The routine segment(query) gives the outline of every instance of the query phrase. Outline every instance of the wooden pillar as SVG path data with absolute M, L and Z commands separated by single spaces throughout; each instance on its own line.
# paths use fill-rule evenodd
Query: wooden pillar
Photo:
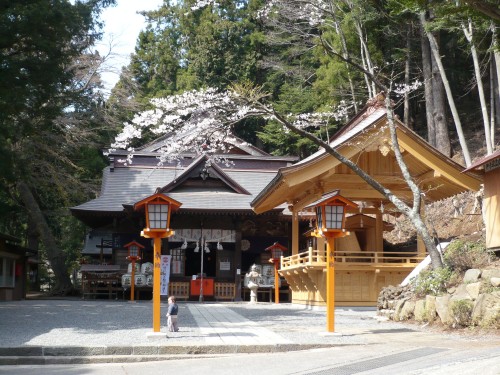
M 328 237 L 327 240 L 327 296 L 327 310 L 326 314 L 327 322 L 327 332 L 335 332 L 335 260 L 334 256 L 335 250 L 335 237 Z
M 292 255 L 295 255 L 299 253 L 299 223 L 298 214 L 294 209 L 292 212 Z
M 319 256 L 324 255 L 325 257 L 326 260 L 325 245 L 325 238 L 321 237 L 318 237 L 317 240 L 317 248 Z
M 377 252 L 375 255 L 376 263 L 378 260 L 378 253 L 380 253 L 384 251 L 383 246 L 383 226 L 382 213 L 378 210 L 376 214 L 375 233 L 376 240 L 375 247 L 375 251 Z
M 158 333 L 160 332 L 160 287 L 161 271 L 160 267 L 161 253 L 161 237 L 155 237 L 154 240 L 153 256 L 154 260 L 153 277 L 153 332 Z
M 235 252 L 234 256 L 235 270 L 235 296 L 234 301 L 238 302 L 242 300 L 241 296 L 242 294 L 241 276 L 243 275 L 243 270 L 241 269 L 242 265 L 242 255 L 241 244 L 242 238 L 241 223 L 238 219 L 235 226 Z
M 480 206 L 479 214 L 483 215 L 486 229 L 486 247 L 493 249 L 500 247 L 500 234 L 498 228 L 500 224 L 500 169 L 497 168 L 486 173 L 484 177 L 484 193 L 482 210 Z

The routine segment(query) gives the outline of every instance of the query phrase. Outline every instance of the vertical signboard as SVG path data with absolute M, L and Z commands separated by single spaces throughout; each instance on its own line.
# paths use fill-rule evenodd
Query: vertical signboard
M 162 296 L 168 295 L 168 288 L 170 275 L 171 255 L 162 255 L 161 258 L 160 271 L 161 269 L 160 288 L 160 295 L 164 295 Z

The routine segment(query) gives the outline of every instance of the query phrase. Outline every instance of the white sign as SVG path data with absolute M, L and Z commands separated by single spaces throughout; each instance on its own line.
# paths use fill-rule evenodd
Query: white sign
M 221 261 L 220 264 L 220 270 L 223 271 L 229 271 L 231 270 L 230 263 L 229 261 Z
M 485 164 L 485 171 L 488 172 L 492 170 L 496 169 L 500 167 L 500 158 L 497 158 L 490 161 Z
M 162 255 L 161 257 L 160 272 L 160 295 L 168 295 L 168 288 L 170 275 L 171 255 Z

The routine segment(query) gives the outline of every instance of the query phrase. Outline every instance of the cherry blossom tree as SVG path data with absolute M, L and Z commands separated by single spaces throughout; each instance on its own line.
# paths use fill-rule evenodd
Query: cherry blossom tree
M 165 134 L 177 135 L 174 143 L 170 137 L 160 149 L 159 164 L 178 158 L 183 152 L 192 151 L 209 156 L 209 162 L 222 162 L 215 159 L 215 154 L 219 154 L 226 149 L 227 142 L 232 136 L 232 128 L 239 122 L 250 117 L 260 117 L 276 121 L 282 125 L 285 132 L 291 131 L 314 142 L 365 180 L 370 186 L 383 195 L 402 213 L 412 221 L 417 231 L 422 238 L 431 257 L 431 261 L 434 268 L 442 267 L 442 260 L 426 225 L 420 213 L 422 203 L 422 192 L 411 176 L 399 149 L 394 119 L 393 104 L 389 96 L 380 96 L 375 100 L 384 100 L 387 110 L 388 125 L 390 129 L 395 155 L 404 177 L 413 194 L 413 199 L 411 205 L 402 200 L 372 177 L 355 163 L 338 152 L 327 143 L 305 129 L 324 126 L 329 121 L 347 119 L 349 104 L 345 103 L 334 111 L 321 113 L 307 113 L 296 115 L 289 115 L 277 112 L 268 100 L 268 94 L 257 88 L 247 85 L 240 85 L 223 92 L 212 89 L 188 92 L 170 97 L 153 99 L 151 103 L 155 108 L 137 114 L 131 122 L 126 124 L 113 145 L 111 151 L 117 148 L 130 151 L 126 163 L 133 163 L 133 142 L 148 132 L 159 136 Z
M 440 268 L 443 264 L 432 237 L 420 213 L 423 193 L 413 179 L 404 161 L 398 144 L 393 103 L 391 97 L 403 96 L 420 84 L 416 83 L 411 87 L 403 85 L 393 86 L 394 77 L 386 77 L 376 70 L 374 66 L 367 63 L 366 56 L 360 59 L 349 56 L 345 49 L 338 50 L 319 34 L 320 43 L 328 54 L 336 57 L 364 75 L 368 81 L 372 95 L 375 89 L 383 93 L 373 100 L 384 100 L 387 113 L 388 125 L 396 159 L 404 178 L 412 193 L 412 203 L 405 202 L 359 167 L 356 163 L 340 154 L 326 142 L 309 132 L 310 128 L 326 126 L 329 121 L 339 121 L 347 118 L 349 109 L 354 103 L 343 102 L 339 107 L 329 112 L 289 115 L 277 111 L 270 100 L 270 96 L 260 88 L 249 85 L 234 85 L 230 91 L 220 91 L 210 88 L 198 91 L 191 91 L 165 98 L 156 98 L 151 101 L 153 109 L 137 114 L 130 123 L 126 123 L 122 132 L 111 147 L 130 150 L 126 163 L 133 163 L 133 145 L 136 139 L 141 137 L 146 132 L 151 132 L 156 135 L 171 134 L 177 136 L 166 141 L 160 151 L 159 163 L 178 158 L 181 153 L 189 150 L 208 155 L 210 160 L 215 161 L 213 157 L 226 149 L 226 142 L 232 135 L 232 128 L 238 123 L 250 117 L 259 117 L 278 122 L 283 128 L 283 132 L 293 132 L 312 141 L 349 168 L 392 203 L 402 213 L 411 220 L 422 239 L 430 255 L 433 268 Z M 327 22 L 332 14 L 333 2 L 328 0 L 269 0 L 260 12 L 260 16 L 266 18 L 282 6 L 292 5 L 297 18 L 312 27 L 319 28 Z M 190 8 L 194 11 L 206 6 L 217 6 L 217 1 L 199 0 Z M 296 26 L 300 33 L 305 28 Z

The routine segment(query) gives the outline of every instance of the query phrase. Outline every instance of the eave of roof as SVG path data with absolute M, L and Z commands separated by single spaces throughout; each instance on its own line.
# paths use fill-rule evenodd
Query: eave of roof
M 190 176 L 191 172 L 198 168 L 205 168 L 204 164 L 208 161 L 208 157 L 205 155 L 201 155 L 188 166 L 179 176 L 163 187 L 159 191 L 163 193 L 166 193 L 182 185 Z M 215 164 L 211 164 L 209 168 L 213 170 L 210 174 L 215 174 L 224 184 L 237 193 L 241 194 L 250 195 L 248 191 L 235 181 L 231 178 L 219 167 Z
M 480 159 L 475 162 L 463 171 L 463 172 L 467 172 L 478 169 L 490 161 L 500 157 L 500 149 L 495 152 Z
M 257 212 L 263 212 L 263 207 L 269 207 L 276 203 L 283 204 L 286 198 L 279 192 L 283 191 L 284 187 L 288 186 L 286 181 L 293 176 L 310 171 L 311 166 L 320 163 L 325 167 L 326 158 L 334 158 L 321 148 L 319 151 L 307 158 L 289 167 L 285 167 L 280 169 L 275 177 L 258 195 L 251 203 L 252 208 Z M 435 168 L 444 168 L 440 170 L 445 178 L 450 178 L 451 183 L 464 187 L 468 184 L 478 189 L 481 182 L 480 176 L 471 173 L 467 173 L 467 182 L 463 182 L 463 174 L 460 178 L 460 171 L 464 168 L 442 154 L 415 133 L 396 120 L 396 128 L 400 137 L 406 136 L 406 141 L 413 142 L 413 145 L 418 145 L 417 149 L 424 150 L 433 161 Z M 338 151 L 350 141 L 354 144 L 356 143 L 355 137 L 366 131 L 370 128 L 375 128 L 379 125 L 386 123 L 386 109 L 379 106 L 372 109 L 368 108 L 366 112 L 355 117 L 354 123 L 350 122 L 339 131 L 332 139 L 330 145 Z M 272 202 L 264 203 L 271 198 Z
M 358 114 L 353 121 L 358 126 L 354 127 L 350 122 L 339 130 L 339 135 L 332 138 L 330 145 L 331 147 L 336 148 L 340 146 L 344 142 L 358 134 L 368 127 L 381 120 L 385 114 L 385 109 L 378 108 L 373 111 Z M 274 178 L 257 196 L 251 203 L 252 208 L 259 205 L 270 193 L 277 188 L 286 175 L 303 169 L 307 168 L 309 164 L 331 156 L 322 147 L 317 152 L 302 160 L 288 167 L 280 168 Z

